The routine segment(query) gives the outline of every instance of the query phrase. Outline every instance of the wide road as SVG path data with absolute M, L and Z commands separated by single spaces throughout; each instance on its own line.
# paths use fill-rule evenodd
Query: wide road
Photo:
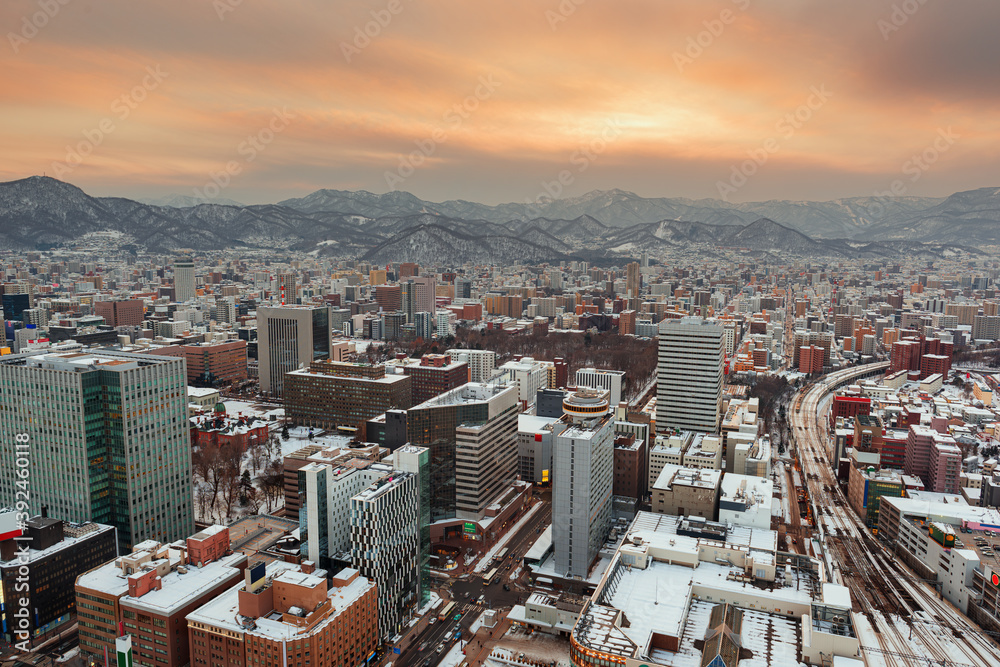
M 866 664 L 871 667 L 912 665 L 926 667 L 929 658 L 934 664 L 1000 666 L 996 644 L 966 617 L 942 600 L 875 540 L 856 514 L 850 509 L 833 473 L 826 411 L 818 413 L 825 398 L 837 388 L 867 375 L 883 373 L 889 364 L 883 363 L 855 367 L 823 377 L 797 393 L 789 413 L 792 435 L 813 509 L 817 533 L 830 577 L 850 589 L 855 612 L 853 616 Z
M 509 552 L 502 562 L 489 566 L 484 573 L 468 573 L 455 580 L 432 571 L 432 582 L 442 584 L 436 587 L 445 599 L 439 608 L 420 620 L 416 627 L 397 644 L 401 651 L 399 655 L 389 653 L 382 659 L 382 664 L 393 663 L 393 667 L 406 666 L 437 665 L 454 643 L 452 639 L 456 630 L 461 629 L 463 642 L 470 639 L 469 627 L 486 609 L 496 609 L 502 614 L 524 599 L 527 589 L 521 584 L 522 576 L 516 576 L 524 555 L 551 521 L 551 504 L 543 501 L 542 505 L 506 544 Z M 451 618 L 444 621 L 430 620 L 453 599 L 456 603 L 456 610 Z M 484 581 L 483 575 L 494 567 L 499 568 L 497 583 Z M 478 643 L 473 647 L 476 652 L 491 643 L 487 639 L 483 645 Z M 489 638 L 489 631 L 480 631 L 478 639 Z M 453 616 L 459 612 L 462 616 L 456 621 Z M 498 630 L 493 638 L 498 638 L 503 633 Z M 443 644 L 440 654 L 436 649 Z

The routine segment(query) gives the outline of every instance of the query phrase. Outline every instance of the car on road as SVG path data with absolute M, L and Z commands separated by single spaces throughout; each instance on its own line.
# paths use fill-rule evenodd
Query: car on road
M 503 586 L 503 590 L 506 591 L 510 591 L 510 587 L 509 585 L 505 583 Z
M 485 598 L 485 595 L 480 595 L 477 600 L 477 603 L 481 605 Z
M 438 645 L 436 649 L 436 653 L 440 654 L 444 649 L 446 644 L 442 642 L 442 643 Z
M 430 625 L 435 624 L 437 621 L 437 617 L 433 617 L 433 616 L 429 619 L 428 624 Z

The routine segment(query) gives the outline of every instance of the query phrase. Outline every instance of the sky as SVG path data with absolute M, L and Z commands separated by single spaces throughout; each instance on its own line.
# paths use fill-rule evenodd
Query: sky
M 1000 3 L 992 0 L 286 0 L 4 0 L 0 5 L 0 182 L 43 173 L 77 185 L 92 195 L 144 198 L 176 194 L 262 203 L 302 196 L 321 188 L 408 191 L 428 200 L 464 199 L 491 204 L 577 196 L 595 189 L 621 188 L 641 195 L 757 201 L 771 199 L 830 199 L 855 196 L 939 196 L 1000 183 L 1000 87 L 998 83 Z

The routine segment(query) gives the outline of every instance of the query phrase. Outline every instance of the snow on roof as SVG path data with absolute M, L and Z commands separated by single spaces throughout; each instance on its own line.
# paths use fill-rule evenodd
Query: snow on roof
M 144 610 L 163 616 L 169 616 L 193 601 L 200 595 L 232 578 L 239 577 L 238 565 L 248 559 L 243 553 L 234 553 L 199 567 L 189 565 L 185 567 L 185 572 L 176 569 L 161 578 L 162 586 L 160 590 L 151 590 L 140 597 L 122 596 L 121 605 L 134 609 Z

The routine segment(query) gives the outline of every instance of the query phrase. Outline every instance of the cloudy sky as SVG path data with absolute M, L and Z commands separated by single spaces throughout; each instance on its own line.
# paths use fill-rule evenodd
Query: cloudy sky
M 0 181 L 44 173 L 76 184 L 92 194 L 144 197 L 200 192 L 250 203 L 274 201 L 324 188 L 409 191 L 430 200 L 525 201 L 547 191 L 568 198 L 595 189 L 623 188 L 645 196 L 726 197 L 733 201 L 868 196 L 902 182 L 899 194 L 929 196 L 1000 184 L 999 41 L 1000 5 L 996 0 L 345 0 L 3 0 L 0 13 L 5 35 L 0 50 Z

